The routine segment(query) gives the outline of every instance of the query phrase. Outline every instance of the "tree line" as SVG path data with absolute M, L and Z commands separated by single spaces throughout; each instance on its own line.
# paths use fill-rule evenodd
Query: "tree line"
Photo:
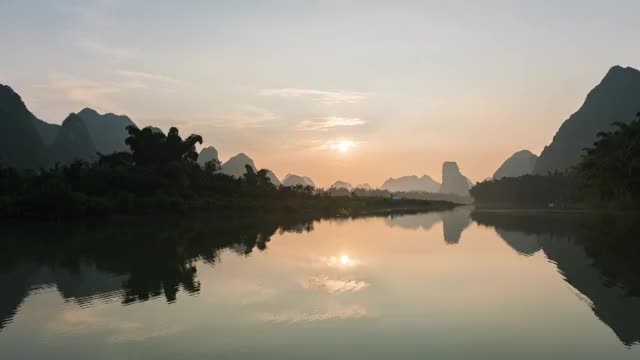
M 332 196 L 327 192 L 307 186 L 277 187 L 272 184 L 265 169 L 255 171 L 248 165 L 244 177 L 237 178 L 220 173 L 220 161 L 214 160 L 201 167 L 196 161 L 198 157 L 196 146 L 204 141 L 200 135 L 190 135 L 183 139 L 177 128 L 172 127 L 166 135 L 150 128 L 141 129 L 129 125 L 125 142 L 131 151 L 99 154 L 96 161 L 77 161 L 36 171 L 11 168 L 0 168 L 0 217 L 64 218 L 88 215 L 106 215 L 120 213 L 144 213 L 168 211 L 175 212 L 194 210 L 265 210 L 335 212 L 345 210 L 352 212 L 388 208 L 413 208 L 450 207 L 449 203 L 434 201 L 430 202 L 414 200 L 393 201 L 387 198 L 348 196 Z

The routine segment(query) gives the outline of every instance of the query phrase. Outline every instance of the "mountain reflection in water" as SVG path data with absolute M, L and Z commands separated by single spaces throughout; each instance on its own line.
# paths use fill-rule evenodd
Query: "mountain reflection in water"
M 312 232 L 320 219 L 297 217 L 197 217 L 186 218 L 144 218 L 112 220 L 105 224 L 38 224 L 14 223 L 4 224 L 4 239 L 0 246 L 0 339 L 14 319 L 25 299 L 42 291 L 55 288 L 65 302 L 88 307 L 103 303 L 127 305 L 162 298 L 169 304 L 180 301 L 180 294 L 198 295 L 204 286 L 198 277 L 198 267 L 204 264 L 214 267 L 222 260 L 220 254 L 228 251 L 243 257 L 266 250 L 275 234 Z M 585 301 L 599 319 L 610 328 L 624 345 L 631 346 L 640 341 L 640 246 L 637 242 L 640 225 L 636 216 L 628 215 L 526 212 L 485 212 L 463 207 L 451 211 L 420 214 L 378 216 L 388 228 L 424 232 L 441 223 L 443 240 L 455 252 L 457 247 L 477 239 L 464 237 L 465 230 L 471 227 L 494 229 L 497 234 L 510 248 L 523 257 L 533 257 L 541 253 L 557 267 L 557 272 Z M 259 319 L 273 323 L 298 323 L 321 319 L 366 318 L 370 315 L 362 305 L 350 305 L 314 312 L 261 313 Z M 309 276 L 299 282 L 304 290 L 336 295 L 364 291 L 371 287 L 371 280 L 332 278 L 326 275 Z M 359 259 L 344 254 L 321 260 L 342 267 L 357 266 Z M 372 219 L 343 219 L 337 223 L 366 222 Z M 391 240 L 399 247 L 404 246 L 400 238 Z

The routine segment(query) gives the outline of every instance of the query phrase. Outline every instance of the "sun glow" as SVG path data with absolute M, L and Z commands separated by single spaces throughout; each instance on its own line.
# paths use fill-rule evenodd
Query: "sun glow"
M 344 141 L 337 144 L 337 149 L 341 152 L 345 153 L 349 151 L 349 149 L 353 146 L 348 142 Z
M 351 261 L 350 257 L 347 255 L 342 255 L 339 259 L 341 264 L 345 265 L 349 264 Z
M 360 145 L 360 143 L 352 140 L 340 139 L 342 140 L 335 140 L 329 141 L 322 145 L 321 148 L 338 151 L 342 153 L 346 153 Z

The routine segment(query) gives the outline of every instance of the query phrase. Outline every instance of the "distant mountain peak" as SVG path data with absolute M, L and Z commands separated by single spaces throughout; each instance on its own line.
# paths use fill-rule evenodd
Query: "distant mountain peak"
M 502 163 L 500 167 L 496 171 L 493 176 L 494 179 L 498 179 L 506 177 L 517 177 L 533 173 L 538 157 L 528 150 L 519 150 Z
M 537 156 L 530 151 L 525 149 L 526 150 L 522 150 L 518 151 L 511 156 Z
M 255 172 L 256 168 L 253 160 L 250 157 L 243 153 L 240 153 L 236 155 L 229 158 L 226 162 L 222 164 L 221 168 L 221 172 L 228 175 L 236 177 L 242 177 L 246 172 L 246 166 L 249 165 Z
M 238 154 L 232 157 L 233 158 L 241 159 L 245 159 L 252 160 L 249 156 L 244 153 L 238 153 Z
M 315 184 L 309 177 L 292 174 L 289 173 L 283 178 L 282 183 L 283 186 L 287 187 L 299 185 L 306 186 L 310 186 L 315 187 Z
M 440 184 L 428 175 L 423 175 L 421 178 L 416 175 L 409 175 L 396 178 L 389 177 L 381 186 L 380 189 L 395 192 L 409 192 L 413 191 L 428 192 L 438 192 L 440 188 Z
M 82 117 L 85 116 L 98 116 L 100 115 L 96 110 L 86 107 L 76 114 Z
M 276 186 L 280 186 L 281 184 L 281 183 L 277 176 L 272 170 L 266 169 L 267 170 L 267 174 L 266 175 L 270 180 L 272 184 Z
M 352 184 L 348 182 L 338 180 L 331 185 L 331 188 L 339 189 L 342 188 L 349 190 L 352 190 L 353 188 Z
M 209 147 L 204 147 L 200 152 L 198 156 L 197 162 L 202 166 L 203 166 L 208 162 L 212 160 L 219 160 L 218 155 L 218 151 L 212 146 L 207 146 Z
M 88 107 L 86 107 L 76 114 L 84 118 L 102 118 L 108 120 L 115 118 L 132 122 L 128 115 L 123 115 L 117 114 L 110 112 L 101 114 L 97 111 Z
M 640 70 L 636 69 L 632 67 L 625 67 L 618 65 L 616 65 L 611 67 L 607 73 L 604 78 L 605 79 L 623 74 L 640 74 Z
M 65 162 L 77 160 L 93 160 L 96 156 L 96 147 L 92 140 L 84 119 L 77 114 L 71 113 L 64 120 L 58 133 L 54 144 L 54 148 L 57 153 L 57 158 Z
M 83 119 L 98 152 L 105 154 L 121 151 L 128 151 L 129 149 L 124 140 L 128 137 L 127 127 L 132 125 L 137 126 L 128 116 L 122 115 L 117 115 L 110 113 L 102 114 L 91 108 L 86 107 L 76 114 Z
M 462 174 L 457 163 L 453 161 L 447 161 L 443 163 L 442 170 L 442 184 L 440 190 L 440 192 L 447 194 L 454 194 L 464 196 L 468 196 L 472 182 Z

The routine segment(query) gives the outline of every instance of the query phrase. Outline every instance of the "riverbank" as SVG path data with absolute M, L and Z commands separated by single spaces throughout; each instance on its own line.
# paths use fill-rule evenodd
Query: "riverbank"
M 0 218 L 9 219 L 34 219 L 62 221 L 77 218 L 98 218 L 118 216 L 128 216 L 192 214 L 253 214 L 261 216 L 268 214 L 276 214 L 290 216 L 296 214 L 313 217 L 371 215 L 393 213 L 411 213 L 452 209 L 460 205 L 451 202 L 404 199 L 341 197 L 294 193 L 276 193 L 269 196 L 243 197 L 231 195 L 223 197 L 219 196 L 202 199 L 198 198 L 189 200 L 181 198 L 168 198 L 163 196 L 148 198 L 111 199 L 97 198 L 90 199 L 78 197 L 49 202 L 44 199 L 38 202 L 25 202 L 20 200 L 0 202 Z

